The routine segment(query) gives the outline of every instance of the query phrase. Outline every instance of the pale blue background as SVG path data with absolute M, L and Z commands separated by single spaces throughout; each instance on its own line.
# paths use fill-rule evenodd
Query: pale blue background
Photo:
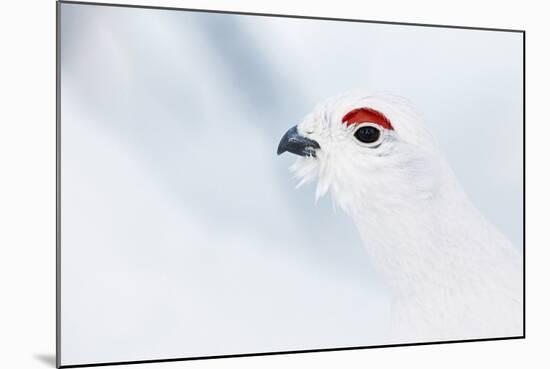
M 512 33 L 243 16 L 61 4 L 62 265 L 61 344 L 62 364 L 133 360 L 383 344 L 388 320 L 388 306 L 384 286 L 376 279 L 353 225 L 341 211 L 334 212 L 327 197 L 315 205 L 312 186 L 294 190 L 295 182 L 288 170 L 295 157 L 274 155 L 280 136 L 322 99 L 356 88 L 384 89 L 409 98 L 417 105 L 468 193 L 480 210 L 519 247 L 522 243 L 522 34 Z

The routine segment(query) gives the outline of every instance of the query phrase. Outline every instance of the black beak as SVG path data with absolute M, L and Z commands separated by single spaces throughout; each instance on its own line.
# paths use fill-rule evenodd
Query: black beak
M 297 126 L 293 126 L 295 127 L 290 128 L 281 139 L 277 150 L 277 154 L 279 155 L 287 151 L 294 154 L 302 156 L 309 156 L 316 157 L 315 149 L 320 149 L 320 146 L 317 141 L 308 138 L 303 136 L 298 133 Z

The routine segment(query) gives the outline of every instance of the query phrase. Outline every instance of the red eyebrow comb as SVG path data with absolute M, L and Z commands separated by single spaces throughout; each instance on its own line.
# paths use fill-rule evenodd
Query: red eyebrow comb
M 381 113 L 373 109 L 367 108 L 359 108 L 351 111 L 346 114 L 342 119 L 342 123 L 346 124 L 348 127 L 353 124 L 365 122 L 371 122 L 377 124 L 386 129 L 394 130 L 390 121 Z

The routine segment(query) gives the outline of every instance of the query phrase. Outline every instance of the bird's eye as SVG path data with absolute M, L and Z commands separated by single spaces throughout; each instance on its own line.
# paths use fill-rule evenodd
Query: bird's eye
M 381 130 L 373 125 L 364 125 L 357 128 L 354 133 L 355 138 L 362 143 L 367 144 L 371 146 L 379 141 L 381 137 Z

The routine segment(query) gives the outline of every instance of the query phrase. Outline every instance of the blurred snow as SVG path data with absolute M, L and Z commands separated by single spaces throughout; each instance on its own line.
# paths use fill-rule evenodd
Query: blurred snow
M 288 171 L 292 156 L 275 156 L 278 141 L 287 128 L 295 124 L 321 99 L 359 87 L 387 90 L 408 97 L 419 107 L 474 203 L 520 248 L 522 235 L 522 40 L 519 34 L 475 31 L 106 7 L 62 3 L 62 171 L 62 364 L 180 357 L 383 344 L 389 308 L 384 288 L 373 272 L 354 227 L 341 211 L 334 211 L 329 198 L 314 204 L 312 187 L 294 189 L 296 182 Z

